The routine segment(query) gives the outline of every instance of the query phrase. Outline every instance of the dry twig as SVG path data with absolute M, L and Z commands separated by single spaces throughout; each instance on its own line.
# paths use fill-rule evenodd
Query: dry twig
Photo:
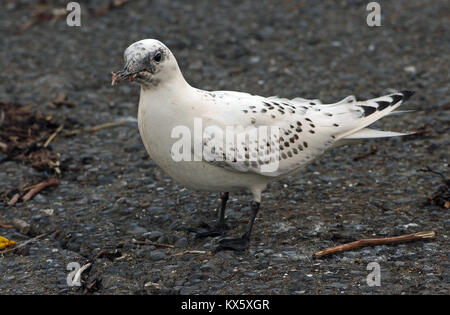
M 144 287 L 147 287 L 152 286 L 156 288 L 156 289 L 160 289 L 162 288 L 160 284 L 153 282 L 148 282 L 144 284 Z
M 128 123 L 125 121 L 118 121 L 114 122 L 110 122 L 99 125 L 92 127 L 88 128 L 80 129 L 69 130 L 64 132 L 65 135 L 75 135 L 79 134 L 83 132 L 94 132 L 105 128 L 117 126 L 122 125 Z
M 32 242 L 42 238 L 48 235 L 50 233 L 43 233 L 45 234 L 41 234 L 18 245 L 10 249 L 1 251 L 0 254 L 2 254 L 2 255 L 6 253 L 14 251 L 22 247 L 23 247 Z
M 110 0 L 110 1 L 100 7 L 94 11 L 95 16 L 99 16 L 103 14 L 107 11 L 111 9 L 117 8 L 122 6 L 127 3 L 131 1 L 132 0 Z
M 66 8 L 62 7 L 53 7 L 49 4 L 43 3 L 38 5 L 32 13 L 27 22 L 26 22 L 18 29 L 18 34 L 20 34 L 35 24 L 39 22 L 48 21 L 52 24 L 67 15 Z
M 63 128 L 63 125 L 60 125 L 55 131 L 55 132 L 51 134 L 44 144 L 43 147 L 46 148 L 50 143 Z
M 315 253 L 313 257 L 318 258 L 328 255 L 351 250 L 363 247 L 389 244 L 402 243 L 433 238 L 435 237 L 435 231 L 427 231 L 425 232 L 421 232 L 399 236 L 382 238 L 364 239 L 349 243 L 341 245 L 328 248 Z
M 157 247 L 174 248 L 174 245 L 166 244 L 157 243 L 149 241 L 133 241 L 132 243 L 139 245 L 151 245 Z
M 192 250 L 187 250 L 185 251 L 173 254 L 172 256 L 180 256 L 186 254 L 201 254 L 212 255 L 212 252 L 210 251 L 193 250 Z
M 2 142 L 0 142 L 0 150 L 1 150 L 6 153 L 8 150 L 8 145 L 6 143 Z
M 14 226 L 1 222 L 0 223 L 0 228 L 4 228 L 9 229 L 14 228 Z
M 370 151 L 362 154 L 353 158 L 353 161 L 359 161 L 365 158 L 376 154 L 378 150 L 376 146 L 372 145 Z
M 48 105 L 51 107 L 56 108 L 65 105 L 71 107 L 77 106 L 76 105 L 76 103 L 68 101 L 67 98 L 67 94 L 63 92 L 62 92 L 57 95 L 57 97 Z
M 32 198 L 38 193 L 44 189 L 48 187 L 59 185 L 59 181 L 56 179 L 54 178 L 40 183 L 32 187 L 25 196 L 22 197 L 22 199 L 25 203 L 26 202 Z
M 14 206 L 18 201 L 20 197 L 20 195 L 21 194 L 18 193 L 14 194 L 12 198 L 9 200 L 7 204 L 9 205 L 7 206 Z

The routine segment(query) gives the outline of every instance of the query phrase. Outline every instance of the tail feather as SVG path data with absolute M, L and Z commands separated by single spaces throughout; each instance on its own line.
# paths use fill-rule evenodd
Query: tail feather
M 351 130 L 347 130 L 339 136 L 339 139 L 358 139 L 371 138 L 390 137 L 407 135 L 411 133 L 402 133 L 386 131 L 381 131 L 365 128 L 383 117 L 396 113 L 395 111 L 403 102 L 411 97 L 415 93 L 411 91 L 402 91 L 393 94 L 361 102 L 357 102 L 352 109 L 354 111 L 359 111 L 362 116 L 358 119 L 353 121 L 354 124 Z
M 416 110 L 398 110 L 396 111 L 391 112 L 386 116 L 392 116 L 399 115 L 403 114 L 408 113 L 416 112 Z
M 413 132 L 404 132 L 406 133 L 387 131 L 377 130 L 369 128 L 364 128 L 344 138 L 347 139 L 360 139 L 377 138 L 392 137 L 409 135 L 415 133 Z

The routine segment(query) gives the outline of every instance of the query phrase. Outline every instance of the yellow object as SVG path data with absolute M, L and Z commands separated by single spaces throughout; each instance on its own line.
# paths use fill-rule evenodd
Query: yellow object
M 7 247 L 12 246 L 16 244 L 17 244 L 17 242 L 9 240 L 1 236 L 0 237 L 0 250 L 1 250 Z

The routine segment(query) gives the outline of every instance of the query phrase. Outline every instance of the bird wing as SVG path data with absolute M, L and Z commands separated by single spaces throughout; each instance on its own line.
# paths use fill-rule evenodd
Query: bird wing
M 206 123 L 202 137 L 203 154 L 202 159 L 219 167 L 223 167 L 232 171 L 254 173 L 266 176 L 275 177 L 292 173 L 306 165 L 328 148 L 347 139 L 356 139 L 404 135 L 400 133 L 392 133 L 381 131 L 372 131 L 365 127 L 395 110 L 412 92 L 404 91 L 359 103 L 354 96 L 349 96 L 334 104 L 323 104 L 318 100 L 311 100 L 296 98 L 291 100 L 277 97 L 262 97 L 240 92 L 217 91 L 208 93 L 211 105 L 202 118 Z

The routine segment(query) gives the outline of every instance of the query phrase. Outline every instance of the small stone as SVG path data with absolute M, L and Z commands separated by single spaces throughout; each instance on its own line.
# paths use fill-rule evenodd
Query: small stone
M 166 255 L 164 251 L 160 250 L 154 250 L 149 254 L 149 258 L 156 261 L 159 260 L 166 258 Z
M 183 237 L 179 239 L 175 242 L 174 246 L 177 247 L 186 247 L 186 246 L 188 242 L 187 238 Z
M 152 241 L 154 241 L 161 237 L 163 234 L 162 232 L 158 231 L 153 231 L 149 232 L 143 234 L 145 235 L 142 235 Z
M 142 234 L 147 233 L 147 230 L 145 228 L 138 226 L 134 226 L 134 227 L 128 230 L 127 233 L 130 234 Z

